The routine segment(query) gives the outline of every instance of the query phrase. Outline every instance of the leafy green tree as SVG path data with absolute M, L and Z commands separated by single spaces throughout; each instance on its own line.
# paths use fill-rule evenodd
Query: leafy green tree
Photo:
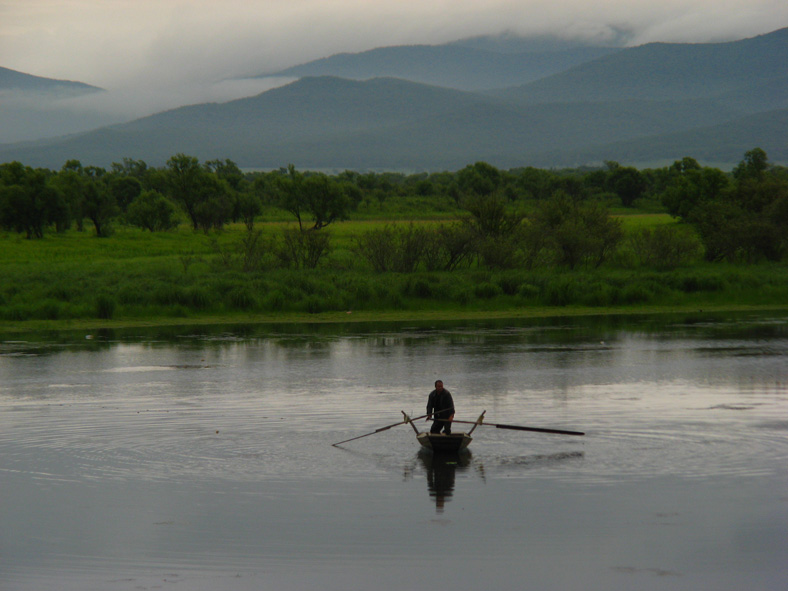
M 519 189 L 527 198 L 531 198 L 537 200 L 543 200 L 549 198 L 554 191 L 554 187 L 555 175 L 549 171 L 530 167 L 515 172 L 515 182 Z
M 72 220 L 76 222 L 77 230 L 81 232 L 84 228 L 83 223 L 85 216 L 85 186 L 87 182 L 85 172 L 79 160 L 69 160 L 63 166 L 59 172 L 53 177 L 51 182 L 60 192 L 63 196 L 68 218 L 65 223 L 66 227 L 70 226 Z M 57 230 L 61 231 L 60 226 Z
M 166 181 L 169 194 L 174 201 L 182 206 L 192 223 L 194 230 L 199 230 L 200 222 L 197 212 L 198 205 L 206 199 L 205 188 L 209 174 L 201 167 L 197 158 L 180 153 L 168 159 Z
M 225 181 L 220 180 L 213 175 L 206 175 L 203 179 L 199 192 L 199 201 L 194 208 L 194 217 L 198 226 L 207 234 L 211 229 L 220 230 L 224 224 L 232 215 L 234 203 L 232 197 L 232 191 Z
M 109 187 L 102 179 L 100 173 L 89 172 L 84 188 L 84 196 L 83 211 L 85 216 L 93 223 L 97 237 L 108 237 L 112 232 L 110 221 L 120 213 L 114 197 Z
M 143 189 L 142 184 L 135 176 L 119 176 L 113 175 L 109 181 L 109 189 L 121 211 L 125 212 L 129 206 L 141 193 Z
M 743 160 L 734 170 L 734 180 L 716 200 L 698 200 L 686 215 L 686 219 L 696 227 L 706 249 L 706 258 L 711 261 L 733 261 L 756 262 L 763 259 L 775 261 L 782 259 L 786 253 L 786 231 L 783 218 L 780 214 L 782 202 L 788 199 L 788 176 L 769 164 L 767 155 L 762 149 L 757 148 L 746 153 Z
M 552 252 L 556 262 L 574 269 L 582 265 L 597 267 L 603 264 L 618 245 L 623 236 L 620 221 L 610 217 L 608 211 L 598 202 L 577 200 L 562 192 L 558 192 L 550 199 L 541 203 L 532 216 L 526 232 L 531 243 L 540 245 Z
M 635 201 L 643 196 L 647 187 L 647 183 L 643 174 L 637 169 L 633 167 L 623 167 L 611 162 L 610 165 L 615 164 L 610 171 L 608 178 L 608 188 L 618 196 L 625 207 L 631 207 Z
M 218 159 L 205 162 L 205 169 L 215 174 L 217 178 L 224 181 L 235 191 L 239 191 L 243 190 L 243 185 L 245 180 L 245 176 L 235 162 L 229 159 Z
M 460 190 L 463 194 L 471 196 L 488 196 L 498 191 L 502 187 L 504 178 L 500 170 L 485 162 L 478 162 L 461 169 L 457 174 L 457 182 Z
M 156 190 L 144 191 L 130 204 L 126 213 L 126 219 L 131 224 L 151 232 L 170 230 L 178 225 L 175 207 L 170 200 Z
M 661 196 L 662 203 L 672 216 L 687 220 L 696 207 L 723 199 L 730 188 L 730 182 L 727 176 L 719 169 L 688 165 L 687 158 L 682 161 L 674 163 L 667 186 Z
M 277 206 L 286 211 L 294 215 L 299 225 L 299 230 L 303 231 L 303 226 L 302 217 L 307 207 L 303 189 L 304 175 L 296 170 L 294 165 L 290 164 L 286 169 L 280 170 L 279 176 L 276 177 L 273 184 L 273 197 Z
M 46 171 L 25 166 L 17 161 L 0 165 L 0 225 L 26 234 L 27 239 L 42 238 L 46 226 L 64 215 L 65 206 L 60 193 L 48 183 L 48 175 Z
M 122 163 L 113 162 L 110 168 L 112 174 L 119 177 L 132 177 L 138 180 L 145 188 L 149 188 L 147 183 L 151 171 L 143 160 L 136 160 L 129 158 L 123 158 Z
M 248 231 L 253 231 L 255 219 L 262 211 L 262 204 L 258 195 L 252 192 L 245 192 L 238 195 L 237 203 L 239 214 L 245 225 Z
M 311 215 L 314 222 L 313 229 L 318 230 L 334 222 L 348 219 L 349 213 L 353 204 L 344 185 L 335 181 L 325 174 L 317 174 L 306 178 L 301 187 L 305 207 Z
M 755 148 L 745 153 L 744 158 L 733 170 L 733 177 L 738 181 L 745 179 L 761 180 L 769 167 L 768 157 L 765 151 L 760 148 Z

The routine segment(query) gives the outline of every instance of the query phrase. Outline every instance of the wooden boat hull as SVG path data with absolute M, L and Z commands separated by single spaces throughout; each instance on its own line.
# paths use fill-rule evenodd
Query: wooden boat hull
M 434 453 L 448 454 L 461 452 L 466 449 L 473 439 L 469 434 L 463 432 L 447 434 L 442 433 L 438 434 L 434 434 L 427 432 L 417 433 L 417 440 L 425 449 L 429 449 Z

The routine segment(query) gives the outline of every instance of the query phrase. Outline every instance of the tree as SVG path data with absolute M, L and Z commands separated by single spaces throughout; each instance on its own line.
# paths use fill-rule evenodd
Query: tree
M 485 162 L 478 162 L 461 169 L 457 174 L 457 181 L 461 192 L 466 195 L 485 196 L 493 194 L 501 188 L 503 180 L 503 175 L 498 169 Z
M 197 158 L 180 153 L 167 160 L 167 187 L 170 195 L 174 201 L 182 206 L 189 217 L 195 230 L 199 229 L 199 220 L 197 214 L 197 206 L 205 199 L 204 186 L 207 181 L 208 173 L 200 166 Z
M 302 184 L 301 189 L 305 206 L 313 218 L 314 224 L 312 229 L 318 230 L 336 221 L 347 220 L 352 203 L 344 186 L 324 174 L 317 174 L 306 178 Z
M 640 171 L 633 167 L 624 167 L 617 165 L 612 168 L 608 178 L 608 183 L 609 189 L 617 195 L 625 207 L 631 207 L 635 200 L 643 196 L 647 187 L 646 179 Z
M 102 180 L 99 174 L 94 174 L 93 176 L 89 176 L 84 186 L 84 216 L 91 220 L 94 225 L 97 237 L 108 237 L 111 233 L 110 221 L 119 214 L 119 209 L 114 197 L 106 183 Z
M 138 179 L 133 176 L 113 176 L 109 181 L 109 189 L 121 211 L 125 212 L 129 206 L 142 192 L 142 184 Z
M 45 227 L 63 216 L 65 208 L 61 194 L 54 188 L 48 184 L 48 176 L 46 171 L 25 166 L 18 162 L 0 165 L 0 225 L 26 234 L 27 239 L 42 238 Z
M 304 180 L 304 175 L 296 170 L 293 164 L 289 164 L 286 170 L 280 170 L 280 175 L 276 178 L 273 188 L 274 199 L 278 207 L 293 214 L 295 216 L 299 226 L 299 230 L 303 230 L 302 217 L 302 213 L 306 207 L 304 195 L 302 188 Z
M 234 161 L 227 159 L 223 160 L 222 159 L 207 161 L 204 165 L 207 171 L 214 173 L 220 180 L 226 181 L 231 188 L 236 191 L 241 191 L 245 180 L 243 173 Z
M 68 160 L 58 173 L 52 178 L 52 184 L 59 190 L 63 197 L 67 214 L 67 218 L 64 223 L 66 227 L 70 226 L 72 220 L 76 222 L 78 232 L 83 231 L 84 209 L 84 202 L 85 180 L 83 167 L 78 160 Z M 65 229 L 58 227 L 58 231 Z
M 143 192 L 130 204 L 126 213 L 126 218 L 129 223 L 151 232 L 168 230 L 177 226 L 176 210 L 171 201 L 157 191 L 149 190 Z
M 610 217 L 606 209 L 597 202 L 579 201 L 562 192 L 557 192 L 552 198 L 541 203 L 532 216 L 526 232 L 528 242 L 550 250 L 557 263 L 567 265 L 571 270 L 583 264 L 599 267 L 615 249 L 623 236 L 620 221 Z
M 145 185 L 150 172 L 146 163 L 142 160 L 136 160 L 129 158 L 123 158 L 122 163 L 113 162 L 110 169 L 112 173 L 117 176 L 130 177 L 136 178 L 140 182 Z
M 262 206 L 260 198 L 255 193 L 243 193 L 238 196 L 237 203 L 240 216 L 249 231 L 253 230 L 255 218 L 262 212 Z
M 740 181 L 744 179 L 762 180 L 764 174 L 769 168 L 768 158 L 766 152 L 760 148 L 755 148 L 745 153 L 744 158 L 733 170 L 733 175 L 736 180 Z
M 670 179 L 667 186 L 661 196 L 661 201 L 671 215 L 685 220 L 689 218 L 696 207 L 723 199 L 730 187 L 730 182 L 727 176 L 718 169 L 706 167 L 702 168 L 690 165 L 685 157 L 681 162 L 677 161 L 669 171 Z

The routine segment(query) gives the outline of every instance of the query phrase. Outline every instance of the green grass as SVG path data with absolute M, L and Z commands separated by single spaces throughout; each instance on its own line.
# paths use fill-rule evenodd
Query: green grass
M 352 250 L 355 236 L 392 222 L 372 219 L 334 224 L 330 227 L 333 252 L 316 270 L 288 270 L 269 264 L 249 273 L 225 264 L 216 247 L 232 253 L 245 233 L 241 225 L 231 226 L 219 234 L 203 235 L 183 226 L 172 232 L 154 234 L 120 226 L 109 239 L 97 239 L 89 232 L 48 233 L 42 240 L 27 240 L 15 234 L 0 234 L 0 332 L 38 328 L 243 321 L 307 320 L 312 321 L 380 319 L 507 317 L 592 313 L 768 308 L 788 308 L 788 268 L 785 264 L 737 265 L 701 263 L 667 272 L 609 266 L 594 270 L 570 271 L 563 269 L 492 271 L 476 268 L 453 272 L 373 273 L 364 267 Z M 675 222 L 663 214 L 622 216 L 625 231 Z M 268 238 L 278 235 L 290 223 L 278 222 L 257 225 Z

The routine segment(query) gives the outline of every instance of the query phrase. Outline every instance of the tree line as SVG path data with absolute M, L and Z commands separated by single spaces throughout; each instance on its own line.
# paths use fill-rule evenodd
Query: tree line
M 283 265 L 316 267 L 330 247 L 326 227 L 364 211 L 390 212 L 398 203 L 411 202 L 418 211 L 444 212 L 453 222 L 427 225 L 389 225 L 356 238 L 356 252 L 376 270 L 406 272 L 417 268 L 450 270 L 475 263 L 492 268 L 529 268 L 550 264 L 593 267 L 603 264 L 626 238 L 632 254 L 641 264 L 670 266 L 703 254 L 708 261 L 782 261 L 788 251 L 788 169 L 770 163 L 765 152 L 756 147 L 729 173 L 703 166 L 689 156 L 664 167 L 643 170 L 610 162 L 599 168 L 548 170 L 529 167 L 502 170 L 481 161 L 454 172 L 407 174 L 345 171 L 337 175 L 297 170 L 293 165 L 270 172 L 244 172 L 230 159 L 201 162 L 191 155 L 176 154 L 162 167 L 150 167 L 143 161 L 126 159 L 105 169 L 70 160 L 59 170 L 35 169 L 16 161 L 0 165 L 0 227 L 36 240 L 47 232 L 84 231 L 86 222 L 92 225 L 97 237 L 111 236 L 114 223 L 130 224 L 151 232 L 169 231 L 185 219 L 195 231 L 212 233 L 230 222 L 244 222 L 249 232 L 242 247 L 246 267 L 261 258 L 262 240 L 255 232 L 255 222 L 274 207 L 292 217 L 298 227 L 284 231 L 276 252 Z M 639 232 L 625 237 L 610 208 L 633 208 L 647 206 L 673 216 L 683 223 Z

